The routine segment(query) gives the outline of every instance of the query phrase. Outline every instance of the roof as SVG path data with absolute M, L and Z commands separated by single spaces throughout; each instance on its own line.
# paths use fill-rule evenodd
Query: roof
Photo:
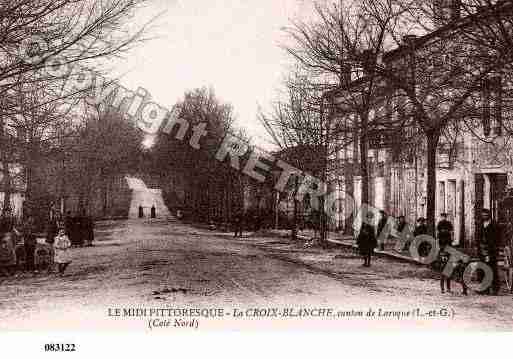
M 413 48 L 416 50 L 427 44 L 430 40 L 439 38 L 453 31 L 470 25 L 475 21 L 475 17 L 467 16 L 458 20 L 449 22 L 448 24 L 444 25 L 429 33 L 416 37 L 413 41 Z M 347 84 L 326 92 L 325 96 L 330 97 L 335 95 L 340 92 L 345 91 L 349 88 L 355 87 L 361 85 L 369 80 L 369 76 L 363 76 Z M 383 54 L 383 61 L 386 62 L 402 57 L 406 51 L 410 51 L 409 46 L 402 44 L 393 49 L 388 51 Z M 513 11 L 513 1 L 509 0 L 499 0 L 493 9 L 493 12 L 501 12 L 505 13 Z M 478 15 L 485 17 L 490 15 L 490 11 L 486 12 L 482 12 Z

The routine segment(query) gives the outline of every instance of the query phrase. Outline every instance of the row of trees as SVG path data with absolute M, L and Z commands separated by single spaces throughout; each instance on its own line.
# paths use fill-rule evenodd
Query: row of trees
M 80 189 L 80 207 L 86 210 L 90 189 L 100 183 L 108 183 L 114 172 L 128 167 L 139 147 L 141 135 L 117 111 L 105 106 L 90 105 L 91 91 L 95 83 L 77 88 L 67 85 L 74 75 L 72 69 L 80 66 L 87 67 L 102 75 L 102 60 L 120 56 L 144 40 L 145 26 L 133 32 L 129 23 L 138 8 L 144 5 L 145 0 L 1 0 L 0 5 L 0 157 L 2 170 L 2 190 L 4 194 L 3 210 L 8 209 L 13 188 L 12 167 L 22 167 L 21 182 L 26 185 L 25 200 L 26 209 L 34 211 L 50 198 L 64 196 L 67 188 Z
M 427 167 L 427 217 L 430 229 L 434 230 L 437 151 L 441 143 L 454 142 L 454 138 L 463 132 L 482 134 L 479 129 L 492 117 L 496 119 L 502 135 L 512 133 L 505 116 L 509 113 L 511 68 L 513 61 L 513 5 L 510 1 L 472 0 L 425 1 L 415 0 L 342 0 L 337 3 L 320 1 L 315 4 L 314 20 L 292 22 L 287 31 L 292 41 L 283 47 L 295 61 L 294 70 L 285 83 L 287 96 L 280 96 L 271 113 L 261 114 L 260 118 L 274 141 L 282 148 L 302 146 L 306 143 L 322 150 L 318 154 L 324 163 L 321 178 L 327 182 L 330 172 L 342 171 L 346 181 L 346 191 L 353 198 L 353 174 L 357 171 L 361 178 L 362 203 L 369 203 L 369 176 L 367 159 L 370 136 L 378 130 L 401 139 L 395 143 L 396 147 L 413 144 L 424 154 Z M 333 155 L 349 147 L 355 160 L 343 161 Z M 308 170 L 308 160 L 295 164 L 299 169 Z
M 160 132 L 155 144 L 151 149 L 143 172 L 147 173 L 153 178 L 159 179 L 159 183 L 163 188 L 167 205 L 172 209 L 185 209 L 187 214 L 200 221 L 209 221 L 230 222 L 234 216 L 243 209 L 244 190 L 247 179 L 227 163 L 219 162 L 215 158 L 223 140 L 229 133 L 245 138 L 245 134 L 232 127 L 235 118 L 232 106 L 218 98 L 212 88 L 200 88 L 185 92 L 182 100 L 175 104 L 173 109 L 180 121 L 167 133 Z M 202 134 L 194 139 L 194 132 Z

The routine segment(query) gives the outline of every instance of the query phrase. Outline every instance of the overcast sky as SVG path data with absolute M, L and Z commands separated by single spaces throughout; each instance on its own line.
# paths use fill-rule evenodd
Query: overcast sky
M 158 103 L 169 108 L 181 98 L 186 90 L 204 86 L 212 86 L 220 99 L 233 104 L 238 119 L 237 126 L 246 128 L 257 144 L 263 145 L 265 132 L 256 119 L 257 105 L 268 106 L 280 84 L 281 79 L 290 59 L 280 47 L 287 40 L 281 28 L 290 24 L 289 20 L 311 12 L 311 0 L 154 0 L 138 15 L 137 20 L 143 22 L 158 14 L 161 14 L 152 27 L 151 34 L 159 37 L 135 49 L 129 57 L 115 68 L 122 73 L 121 83 L 126 87 L 135 90 L 140 86 L 148 90 Z

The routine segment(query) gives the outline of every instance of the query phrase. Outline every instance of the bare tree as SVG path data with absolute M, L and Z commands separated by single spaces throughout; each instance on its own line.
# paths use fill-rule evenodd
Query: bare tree
M 359 158 L 359 173 L 361 177 L 362 203 L 369 204 L 369 166 L 368 159 L 369 134 L 374 129 L 393 125 L 390 121 L 386 121 L 383 111 L 377 114 L 374 110 L 382 101 L 387 89 L 380 76 L 373 68 L 383 51 L 389 28 L 395 26 L 394 22 L 402 9 L 392 5 L 392 1 L 384 1 L 380 8 L 384 24 L 377 24 L 367 11 L 360 1 L 343 0 L 336 4 L 316 3 L 315 21 L 311 22 L 294 22 L 288 32 L 294 41 L 293 45 L 285 48 L 309 74 L 311 79 L 320 91 L 324 91 L 331 106 L 330 115 L 335 117 L 334 122 L 338 122 L 338 130 L 331 133 L 332 140 L 343 137 L 342 142 L 353 142 L 354 146 L 359 146 L 358 151 L 354 151 L 352 163 L 347 163 L 344 175 L 349 195 L 353 197 L 353 163 L 357 163 Z M 352 229 L 350 216 L 345 229 Z
M 512 4 L 506 0 L 497 2 L 476 0 L 452 2 L 449 7 L 442 6 L 444 2 L 437 3 L 414 1 L 394 1 L 404 10 L 399 18 L 401 26 L 392 27 L 388 26 L 389 18 L 383 15 L 378 5 L 383 1 L 364 1 L 366 10 L 373 18 L 377 25 L 388 29 L 386 43 L 393 44 L 396 48 L 391 51 L 384 51 L 383 62 L 369 64 L 369 68 L 388 82 L 407 109 L 406 115 L 414 120 L 426 138 L 427 186 L 427 216 L 431 233 L 434 229 L 436 188 L 436 155 L 441 136 L 444 130 L 453 123 L 464 120 L 470 106 L 475 110 L 473 97 L 483 95 L 483 85 L 495 74 L 507 68 L 513 60 L 511 21 Z M 430 36 L 433 29 L 438 29 L 434 36 Z

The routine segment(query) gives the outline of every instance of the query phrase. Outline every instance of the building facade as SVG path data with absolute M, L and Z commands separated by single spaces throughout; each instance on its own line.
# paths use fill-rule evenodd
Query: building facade
M 475 102 L 465 107 L 475 109 L 467 126 L 447 125 L 440 139 L 436 155 L 436 222 L 440 219 L 440 213 L 447 213 L 455 228 L 455 241 L 471 247 L 479 223 L 481 208 L 489 208 L 497 221 L 506 222 L 505 209 L 500 205 L 507 188 L 513 186 L 513 153 L 512 138 L 506 127 L 510 112 L 508 105 L 513 84 L 511 73 L 504 72 L 486 76 L 478 90 L 468 99 Z M 418 217 L 426 217 L 427 185 L 426 141 L 413 115 L 408 119 L 406 100 L 384 79 L 379 79 L 384 95 L 378 97 L 369 113 L 370 118 L 381 116 L 379 122 L 385 125 L 368 131 L 368 140 L 369 205 L 386 211 L 389 215 L 396 216 L 404 215 L 412 226 Z M 457 0 L 445 4 L 447 20 L 435 31 L 421 37 L 407 36 L 401 46 L 385 54 L 382 60 L 388 67 L 409 73 L 407 81 L 419 92 L 426 88 L 447 85 L 436 79 L 438 73 L 443 76 L 457 64 L 466 62 L 465 53 L 471 50 L 459 35 L 460 17 Z M 353 171 L 349 174 L 346 166 L 330 179 L 340 193 L 341 214 L 338 220 L 341 223 L 362 206 L 360 166 L 359 139 L 356 135 L 354 142 L 339 151 L 336 159 L 344 164 L 351 163 Z M 336 108 L 348 103 L 346 97 L 357 88 L 365 87 L 365 73 L 362 78 L 354 79 L 349 86 L 330 94 L 332 103 Z M 425 92 L 434 97 L 439 96 L 439 102 L 444 100 L 444 90 L 448 98 L 460 88 L 447 88 L 440 92 Z M 433 59 L 433 54 L 447 54 L 448 58 Z M 354 113 L 346 116 L 353 123 L 358 123 Z M 385 127 L 387 123 L 402 124 L 394 129 Z M 433 112 L 440 108 L 433 106 Z M 348 121 L 340 117 L 338 121 Z M 457 78 L 453 83 L 459 84 Z

